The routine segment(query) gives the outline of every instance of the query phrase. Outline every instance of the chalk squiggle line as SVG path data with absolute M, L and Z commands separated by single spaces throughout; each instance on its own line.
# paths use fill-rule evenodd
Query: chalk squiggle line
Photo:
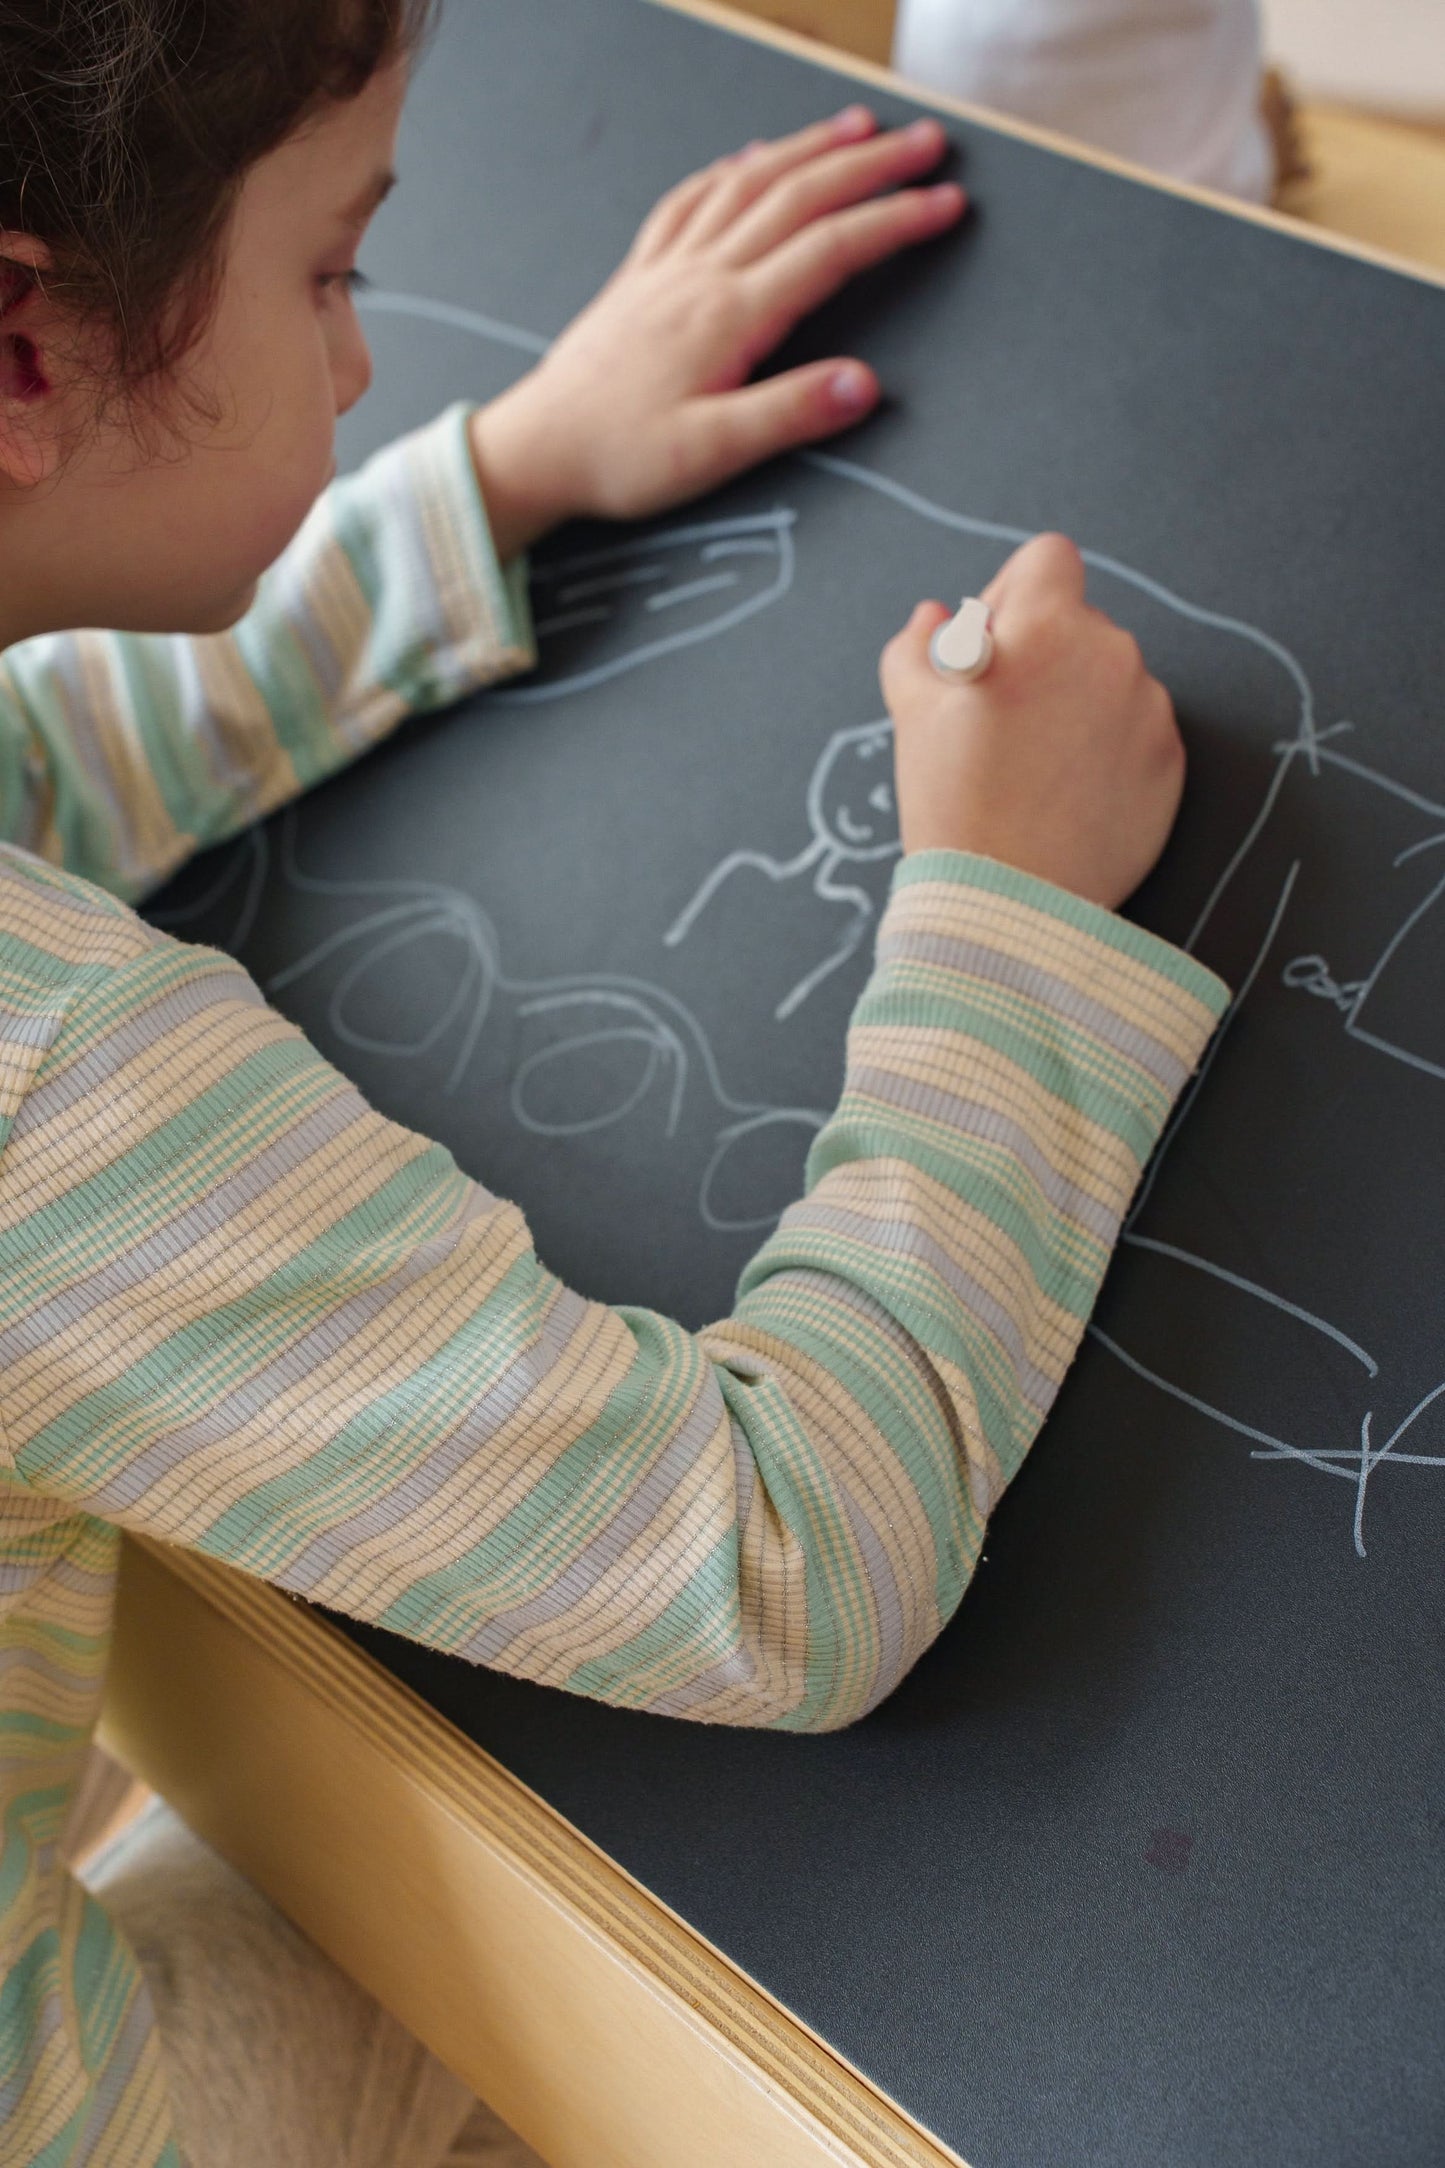
M 552 342 L 534 333 L 458 305 L 424 296 L 398 293 L 368 286 L 356 294 L 356 306 L 361 310 L 384 314 L 396 314 L 436 322 L 538 357 L 545 353 Z
M 342 1046 L 405 1060 L 424 1059 L 464 1017 L 466 1026 L 443 1087 L 454 1094 L 467 1074 L 497 996 L 515 999 L 519 1017 L 588 1012 L 588 1025 L 530 1055 L 509 1082 L 509 1104 L 518 1125 L 538 1135 L 577 1136 L 616 1126 L 639 1107 L 661 1075 L 669 1078 L 664 1133 L 675 1135 L 695 1069 L 723 1121 L 697 1189 L 699 1214 L 707 1228 L 720 1233 L 754 1232 L 773 1226 L 777 1215 L 726 1216 L 716 1204 L 716 1184 L 729 1156 L 742 1142 L 771 1127 L 790 1127 L 815 1135 L 827 1118 L 827 1110 L 739 1098 L 725 1085 L 709 1036 L 693 1012 L 667 989 L 625 974 L 566 974 L 540 979 L 511 978 L 502 968 L 500 939 L 491 918 L 473 898 L 445 884 L 424 881 L 327 879 L 303 872 L 297 857 L 297 818 L 294 808 L 283 819 L 279 870 L 296 892 L 377 906 L 325 938 L 268 979 L 267 993 L 282 992 L 335 957 L 347 956 L 347 965 L 326 1000 L 326 1026 Z M 411 1039 L 382 1039 L 358 1028 L 348 1015 L 347 1003 L 363 977 L 385 959 L 434 934 L 461 942 L 464 963 L 444 1007 L 423 1032 Z M 605 1044 L 645 1047 L 642 1076 L 615 1107 L 573 1116 L 543 1115 L 528 1092 L 535 1079 L 558 1062 Z M 623 1021 L 597 1029 L 597 1011 L 611 1011 Z
M 270 848 L 267 830 L 259 824 L 245 831 L 239 840 L 241 848 L 227 854 L 217 879 L 199 897 L 183 906 L 149 913 L 153 923 L 164 930 L 174 930 L 199 921 L 216 908 L 233 886 L 242 868 L 248 868 L 238 915 L 223 945 L 232 953 L 239 955 L 254 928 L 270 866 Z

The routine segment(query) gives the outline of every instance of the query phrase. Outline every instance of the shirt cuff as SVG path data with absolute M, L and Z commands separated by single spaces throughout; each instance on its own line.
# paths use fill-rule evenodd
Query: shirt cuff
M 536 667 L 537 649 L 530 605 L 527 555 L 520 552 L 504 565 L 498 558 L 472 455 L 468 424 L 476 405 L 460 401 L 395 447 L 406 458 L 436 589 L 436 607 L 444 632 L 429 661 L 442 683 L 442 698 L 450 700 L 490 683 Z
M 1143 1072 L 1172 1099 L 1195 1068 L 1231 998 L 1226 984 L 1189 954 L 1117 914 L 1034 876 L 977 854 L 932 849 L 905 858 L 895 871 L 892 894 L 878 932 L 879 975 L 891 978 L 890 965 L 932 965 L 961 972 L 977 986 L 988 983 L 1028 993 L 1066 1022 L 1135 1055 Z

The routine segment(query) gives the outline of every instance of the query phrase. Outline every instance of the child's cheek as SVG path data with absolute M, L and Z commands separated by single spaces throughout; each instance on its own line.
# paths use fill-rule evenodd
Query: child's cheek
M 334 470 L 334 431 L 329 413 L 316 417 L 305 431 L 294 435 L 281 458 L 268 460 L 266 472 L 253 498 L 254 516 L 246 523 L 254 540 L 249 567 L 256 577 L 284 552 L 327 485 Z

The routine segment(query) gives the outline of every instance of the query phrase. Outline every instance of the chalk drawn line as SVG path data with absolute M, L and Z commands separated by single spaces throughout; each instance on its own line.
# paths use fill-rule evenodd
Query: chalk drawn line
M 448 1095 L 462 1090 L 495 1004 L 508 999 L 521 1019 L 545 1016 L 571 1021 L 566 1034 L 526 1056 L 508 1082 L 508 1105 L 517 1125 L 534 1134 L 569 1138 L 595 1133 L 625 1121 L 665 1078 L 663 1134 L 676 1134 L 688 1097 L 700 1094 L 714 1121 L 709 1157 L 696 1193 L 700 1220 L 714 1233 L 755 1232 L 773 1225 L 777 1214 L 725 1213 L 716 1202 L 719 1177 L 737 1147 L 770 1127 L 816 1134 L 828 1110 L 741 1097 L 726 1085 L 710 1037 L 691 1008 L 668 990 L 646 980 L 619 973 L 560 974 L 544 978 L 515 977 L 503 969 L 501 939 L 488 913 L 468 893 L 431 881 L 330 879 L 303 870 L 298 856 L 298 814 L 293 807 L 283 818 L 278 870 L 296 894 L 357 903 L 370 907 L 267 978 L 267 994 L 283 993 L 336 959 L 345 966 L 323 1002 L 324 1027 L 338 1045 L 407 1062 L 425 1059 L 460 1024 L 461 1037 L 443 1084 Z M 369 972 L 415 943 L 441 936 L 459 944 L 464 961 L 447 1001 L 422 1033 L 387 1040 L 357 1024 L 349 1005 Z M 538 1079 L 605 1046 L 643 1049 L 641 1074 L 616 1104 L 570 1114 L 541 1108 L 535 1089 Z M 595 1081 L 595 1065 L 583 1059 L 574 1074 Z
M 287 844 L 285 878 L 368 904 L 368 914 L 315 947 L 271 982 L 281 988 L 343 949 L 352 950 L 345 972 L 329 998 L 331 1023 L 341 1044 L 363 1044 L 347 1021 L 346 1000 L 379 955 L 391 955 L 428 930 L 460 942 L 465 962 L 451 998 L 420 1041 L 394 1049 L 402 1058 L 420 1058 L 465 1019 L 463 1039 L 446 1082 L 457 1089 L 470 1064 L 493 1001 L 508 996 L 527 1015 L 576 1015 L 573 1035 L 529 1055 L 511 1084 L 515 1119 L 547 1133 L 585 1133 L 632 1116 L 666 1077 L 667 1133 L 681 1121 L 681 1108 L 696 1069 L 721 1118 L 697 1201 L 704 1226 L 767 1226 L 772 1219 L 721 1222 L 712 1206 L 713 1182 L 732 1140 L 770 1122 L 817 1128 L 821 1110 L 749 1106 L 725 1090 L 702 1022 L 674 996 L 645 981 L 610 975 L 511 980 L 502 970 L 498 935 L 480 905 L 436 884 L 319 884 L 295 865 L 294 838 Z M 791 590 L 795 577 L 797 512 L 777 505 L 770 513 L 717 522 L 696 521 L 534 567 L 534 586 L 550 614 L 538 617 L 543 648 L 575 629 L 603 627 L 630 591 L 652 615 L 728 599 L 700 621 L 536 684 L 495 689 L 489 697 L 502 703 L 528 703 L 579 693 L 663 655 L 725 634 Z M 845 877 L 848 867 L 897 854 L 889 806 L 867 801 L 864 819 L 851 801 L 829 806 L 829 783 L 845 768 L 850 750 L 887 740 L 887 720 L 833 732 L 815 762 L 804 799 L 808 841 L 790 857 L 739 846 L 706 873 L 660 937 L 668 949 L 684 943 L 718 896 L 737 875 L 759 872 L 776 891 L 804 881 L 814 901 L 845 911 L 845 923 L 826 953 L 778 1000 L 774 1019 L 791 1017 L 854 954 L 871 928 L 875 904 L 866 890 Z M 1320 729 L 1310 676 L 1287 646 L 1253 623 L 1188 599 L 1117 557 L 1085 547 L 1085 565 L 1176 613 L 1182 619 L 1252 646 L 1285 674 L 1298 711 L 1293 733 L 1274 746 L 1273 772 L 1256 810 L 1211 888 L 1183 945 L 1193 951 L 1266 831 L 1296 765 L 1317 779 L 1327 767 L 1378 788 L 1445 824 L 1445 807 L 1341 751 L 1344 722 Z M 1319 1333 L 1378 1379 L 1380 1363 L 1343 1328 L 1218 1262 L 1139 1232 L 1138 1219 L 1242 1007 L 1272 953 L 1301 869 L 1296 858 L 1285 877 L 1268 926 L 1243 983 L 1160 1141 L 1120 1237 L 1123 1244 L 1170 1258 Z M 1363 1557 L 1365 1501 L 1372 1477 L 1385 1464 L 1445 1467 L 1445 1457 L 1406 1453 L 1398 1449 L 1410 1426 L 1444 1393 L 1445 1383 L 1429 1391 L 1381 1447 L 1372 1445 L 1373 1408 L 1350 1447 L 1297 1445 L 1254 1428 L 1147 1367 L 1096 1325 L 1090 1336 L 1128 1369 L 1226 1429 L 1255 1441 L 1255 1458 L 1287 1462 L 1345 1480 L 1354 1486 L 1353 1546 Z M 1360 1045 L 1445 1081 L 1445 1067 L 1364 1028 L 1360 1014 L 1391 960 L 1445 893 L 1444 877 L 1391 934 L 1369 973 L 1340 987 L 1321 956 L 1293 958 L 1281 972 L 1286 989 L 1332 1001 Z M 644 1056 L 638 1076 L 616 1106 L 547 1131 L 528 1092 L 569 1054 L 635 1047 Z M 895 479 L 833 452 L 802 450 L 793 457 L 817 471 L 888 500 L 933 525 L 1012 548 L 1029 539 L 1030 529 L 974 517 L 920 494 Z M 527 354 L 541 355 L 551 343 L 541 335 L 451 303 L 370 289 L 361 305 L 382 312 L 430 320 Z M 774 559 L 767 579 L 735 601 L 733 580 L 721 572 L 696 571 L 669 584 L 669 554 L 691 552 L 699 567 L 753 554 Z M 250 929 L 266 867 L 251 865 L 242 915 Z

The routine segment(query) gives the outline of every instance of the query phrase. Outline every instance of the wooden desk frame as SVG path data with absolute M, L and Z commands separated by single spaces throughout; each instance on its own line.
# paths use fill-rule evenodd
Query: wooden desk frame
M 528 2139 L 554 2168 L 957 2168 L 958 2157 L 919 2127 L 540 1799 L 315 1613 L 267 1585 L 193 1555 L 127 1540 L 101 1739 Z
M 268 1586 L 194 1556 L 127 1542 L 102 1737 L 105 1743 L 498 2110 L 556 2168 L 962 2168 L 958 2159 L 521 1783 L 320 1618 Z M 1445 275 L 1129 166 L 1040 131 L 901 84 L 890 72 L 704 0 L 658 2 L 922 103 L 1321 245 L 1445 286 Z

